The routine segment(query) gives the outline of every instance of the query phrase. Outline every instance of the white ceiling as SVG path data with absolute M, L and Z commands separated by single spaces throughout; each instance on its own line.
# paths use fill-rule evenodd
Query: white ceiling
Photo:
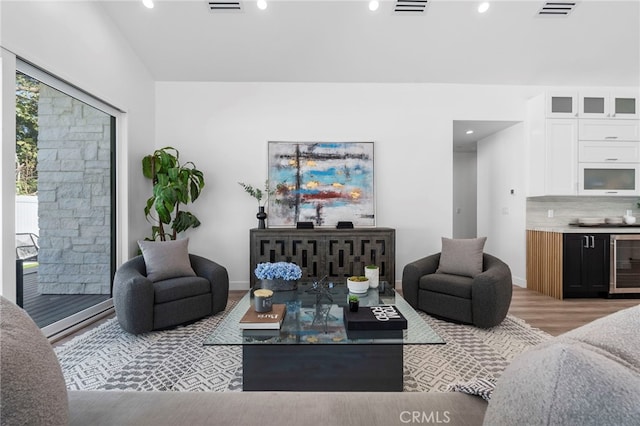
M 544 1 L 494 1 L 487 14 L 476 13 L 478 1 L 430 0 L 426 12 L 418 16 L 399 16 L 392 11 L 395 2 L 382 0 L 379 11 L 369 12 L 366 0 L 329 1 L 299 0 L 270 0 L 266 11 L 258 11 L 255 0 L 242 2 L 243 11 L 239 13 L 211 13 L 207 0 L 155 0 L 155 9 L 146 9 L 140 0 L 103 1 L 104 8 L 157 81 L 378 82 L 405 82 L 598 86 L 640 86 L 640 0 L 608 1 L 582 0 L 567 18 L 545 18 L 536 16 Z

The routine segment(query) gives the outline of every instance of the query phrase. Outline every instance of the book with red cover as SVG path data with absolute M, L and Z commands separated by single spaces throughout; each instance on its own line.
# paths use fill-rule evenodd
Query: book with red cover
M 350 311 L 348 306 L 344 306 L 344 316 L 345 326 L 347 330 L 402 330 L 407 328 L 407 320 L 397 308 L 395 305 L 383 305 L 381 306 L 370 306 L 360 307 L 357 312 Z
M 242 329 L 278 329 L 280 328 L 286 313 L 286 304 L 274 304 L 271 311 L 267 312 L 256 312 L 252 304 L 240 321 L 238 326 Z

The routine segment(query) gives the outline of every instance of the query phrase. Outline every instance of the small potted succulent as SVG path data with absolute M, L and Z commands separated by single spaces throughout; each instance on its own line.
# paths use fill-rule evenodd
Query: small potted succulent
M 349 310 L 352 312 L 357 312 L 359 308 L 359 300 L 358 296 L 354 295 L 349 295 L 348 299 L 349 305 Z

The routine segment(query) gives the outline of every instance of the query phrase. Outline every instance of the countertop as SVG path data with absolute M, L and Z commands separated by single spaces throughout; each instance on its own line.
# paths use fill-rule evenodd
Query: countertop
M 527 227 L 527 230 L 547 232 L 564 233 L 595 234 L 595 233 L 618 234 L 640 234 L 640 224 L 635 224 L 633 225 L 609 225 L 587 226 L 568 225 L 562 226 L 551 226 L 545 227 L 543 226 Z

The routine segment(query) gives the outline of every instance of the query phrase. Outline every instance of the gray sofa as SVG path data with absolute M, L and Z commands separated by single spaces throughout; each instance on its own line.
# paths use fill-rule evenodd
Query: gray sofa
M 233 392 L 216 393 L 206 392 L 130 392 L 89 391 L 85 392 L 69 392 L 70 424 L 99 426 L 116 425 L 156 426 L 169 425 L 218 425 L 241 426 L 251 425 L 278 426 L 290 425 L 355 426 L 387 426 L 413 424 L 423 424 L 480 425 L 487 405 L 481 398 L 461 393 L 428 393 L 408 392 L 400 393 L 334 392 Z
M 473 278 L 465 276 L 436 272 L 440 264 L 440 252 L 407 264 L 403 269 L 402 284 L 403 296 L 413 307 L 440 318 L 473 325 L 484 328 L 492 327 L 501 323 L 506 316 L 511 302 L 512 292 L 512 276 L 509 267 L 499 259 L 491 255 L 483 253 L 482 272 Z
M 67 391 L 61 369 L 51 345 L 33 321 L 22 309 L 0 296 L 0 347 L 1 407 L 0 422 L 1 426 L 24 425 L 38 425 L 55 426 L 68 424 L 82 426 L 112 425 L 116 426 L 135 425 L 231 425 L 235 426 L 252 425 L 356 425 L 385 426 L 421 422 L 442 422 L 457 425 L 480 425 L 487 405 L 483 399 L 462 393 L 322 392 L 144 392 L 108 391 Z
M 484 420 L 486 425 L 494 426 L 527 425 L 611 425 L 622 426 L 640 425 L 640 305 L 618 312 L 585 325 L 532 348 L 515 359 L 502 374 L 493 393 Z
M 489 405 L 480 397 L 454 392 L 449 393 L 281 392 L 135 392 L 113 391 L 66 391 L 61 369 L 48 342 L 32 320 L 20 308 L 0 296 L 1 425 L 7 425 L 187 425 L 336 425 L 386 425 L 427 424 L 478 425 L 483 423 L 487 425 L 570 424 L 592 425 L 613 424 L 619 425 L 636 424 L 640 416 L 640 361 L 637 355 L 640 351 L 640 306 L 625 310 L 582 327 L 522 354 L 507 369 L 499 380 Z

